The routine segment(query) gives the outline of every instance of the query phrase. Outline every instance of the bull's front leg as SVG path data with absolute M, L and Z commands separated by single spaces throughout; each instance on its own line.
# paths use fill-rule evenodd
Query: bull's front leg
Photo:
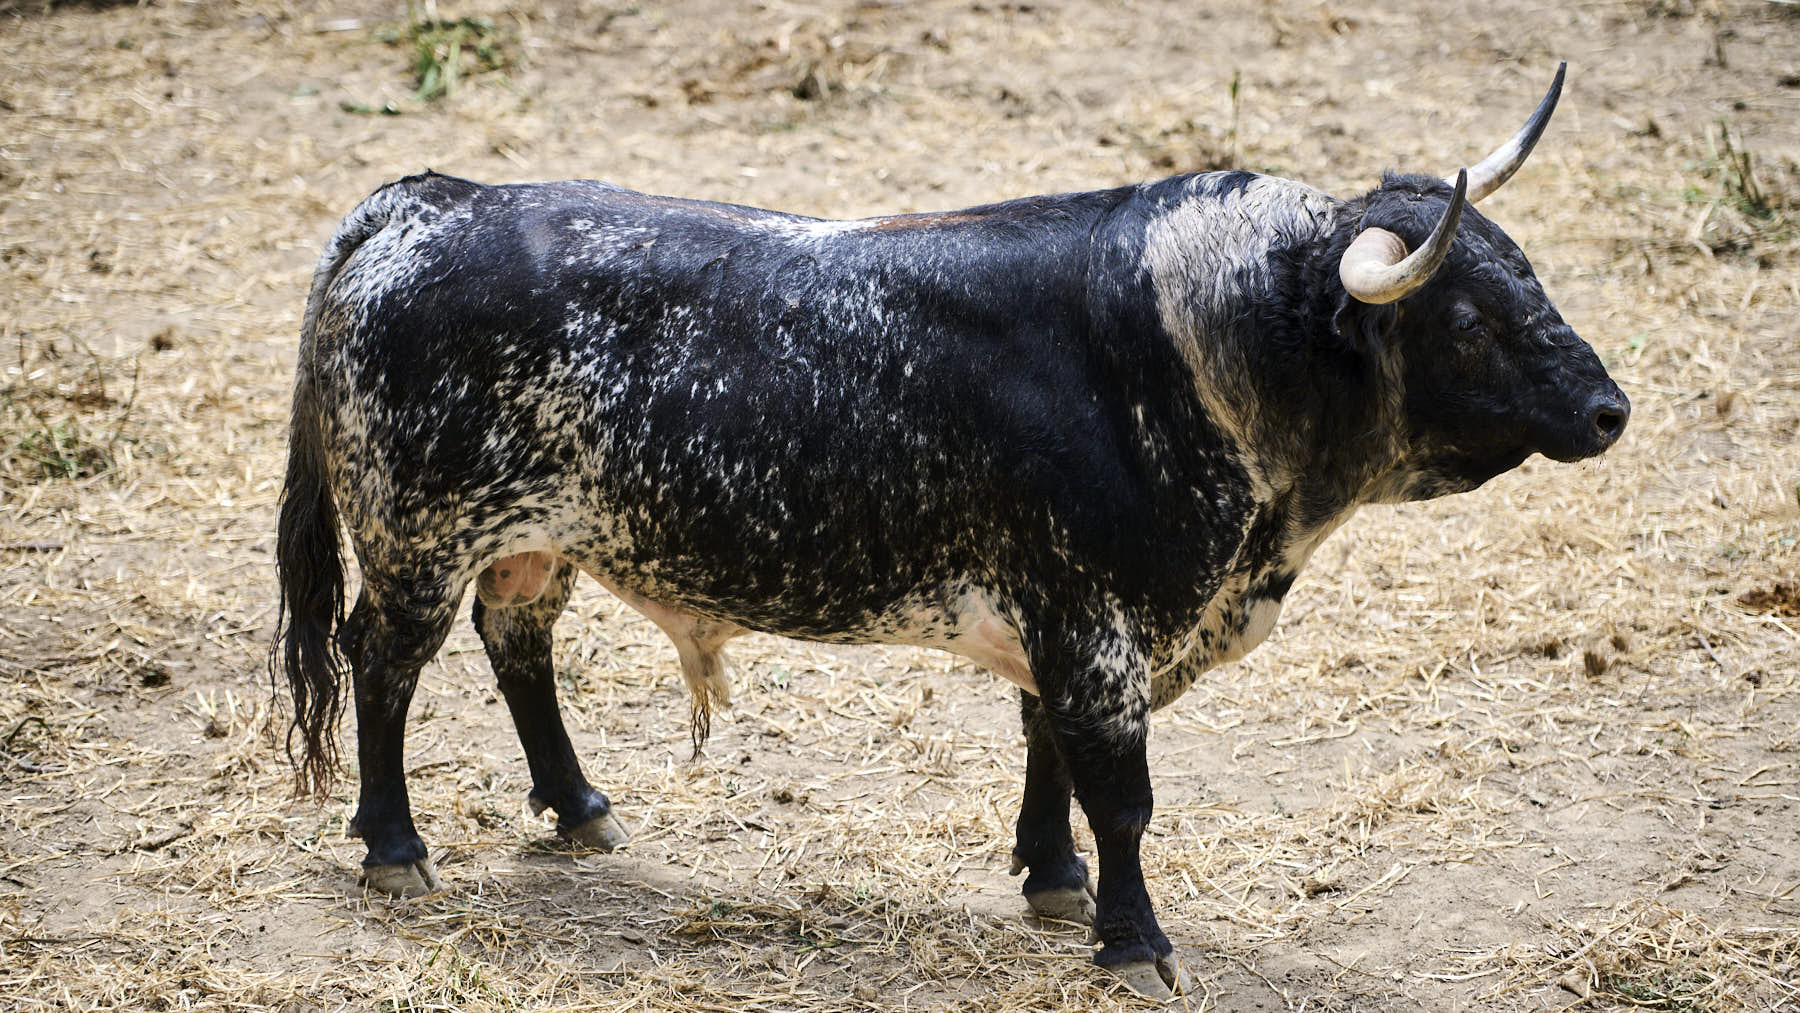
M 1149 705 L 1148 657 L 1140 648 L 1109 636 L 1097 646 L 1092 638 L 1083 638 L 1084 651 L 1065 654 L 1061 671 L 1039 681 L 1053 739 L 1067 769 L 1074 794 L 1087 817 L 1097 845 L 1099 868 L 1095 933 L 1101 945 L 1094 962 L 1118 974 L 1134 990 L 1157 999 L 1190 990 L 1191 983 L 1174 958 L 1173 948 L 1157 922 L 1140 865 L 1140 842 L 1154 809 L 1146 752 Z M 1050 674 L 1057 667 L 1057 658 L 1042 657 L 1033 669 Z

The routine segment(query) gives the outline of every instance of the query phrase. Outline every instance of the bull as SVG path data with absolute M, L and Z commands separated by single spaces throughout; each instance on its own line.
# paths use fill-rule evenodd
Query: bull
M 1564 81 L 1563 69 L 1517 136 L 1455 179 L 1390 173 L 1371 191 L 1343 201 L 1293 181 L 1245 172 L 1208 172 L 1092 192 L 1031 197 L 951 212 L 838 221 L 644 194 L 591 180 L 491 187 L 427 172 L 383 186 L 348 215 L 322 252 L 302 325 L 277 553 L 281 610 L 271 664 L 291 687 L 300 789 L 323 792 L 331 783 L 346 672 L 357 721 L 360 792 L 352 827 L 366 842 L 362 879 L 371 890 L 416 894 L 439 884 L 411 815 L 402 763 L 405 717 L 421 667 L 437 652 L 472 581 L 472 616 L 529 761 L 532 803 L 576 843 L 609 850 L 627 837 L 607 798 L 586 780 L 557 709 L 550 632 L 582 571 L 667 633 L 693 698 L 696 746 L 730 691 L 721 648 L 746 630 L 830 643 L 918 644 L 959 654 L 1018 685 L 1028 754 L 1012 862 L 1034 912 L 1093 925 L 1097 962 L 1153 997 L 1188 987 L 1147 895 L 1138 850 L 1154 802 L 1145 748 L 1150 714 L 1267 637 L 1297 573 L 1325 538 L 1363 504 L 1419 500 L 1473 489 L 1537 453 L 1565 462 L 1599 455 L 1622 435 L 1630 405 L 1591 350 L 1559 316 L 1517 245 L 1471 206 L 1511 177 L 1544 131 Z M 1097 883 L 1070 837 L 1070 796 L 1080 803 L 1098 847 Z M 360 563 L 361 586 L 347 610 L 341 532 Z

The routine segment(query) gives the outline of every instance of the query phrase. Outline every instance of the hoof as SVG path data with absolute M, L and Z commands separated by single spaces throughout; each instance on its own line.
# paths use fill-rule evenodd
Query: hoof
M 1093 924 L 1097 912 L 1093 886 L 1090 879 L 1084 888 L 1068 888 L 1052 889 L 1023 894 L 1036 917 L 1090 926 Z
M 1111 969 L 1132 990 L 1151 999 L 1165 1001 L 1195 992 L 1197 986 L 1171 954 L 1159 957 L 1154 961 L 1144 961 L 1124 964 Z
M 358 883 L 368 891 L 400 897 L 417 897 L 436 891 L 443 887 L 430 858 L 423 858 L 416 862 L 390 865 L 363 866 Z
M 1040 918 L 1092 926 L 1097 913 L 1096 902 L 1097 894 L 1094 882 L 1083 862 L 1081 869 L 1083 882 L 1081 887 L 1063 887 L 1024 892 L 1023 896 L 1035 915 Z M 1015 876 L 1026 870 L 1026 862 L 1014 855 L 1009 874 Z
M 605 852 L 611 852 L 629 841 L 630 837 L 624 826 L 608 811 L 576 827 L 565 829 L 559 826 L 556 831 L 566 840 L 580 847 Z

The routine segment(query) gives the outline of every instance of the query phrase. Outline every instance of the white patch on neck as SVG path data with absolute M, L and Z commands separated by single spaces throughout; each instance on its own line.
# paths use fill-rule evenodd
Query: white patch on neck
M 1248 302 L 1270 298 L 1270 251 L 1312 243 L 1329 228 L 1338 202 L 1321 192 L 1291 180 L 1261 175 L 1219 196 L 1191 196 L 1160 212 L 1147 226 L 1141 269 L 1150 274 L 1162 325 L 1175 340 L 1196 378 L 1202 403 L 1214 423 L 1243 455 L 1256 501 L 1265 502 L 1290 481 L 1275 462 L 1258 459 L 1251 451 L 1263 443 L 1259 440 L 1256 397 L 1245 379 L 1248 367 L 1228 337 Z M 1191 179 L 1190 188 L 1207 184 L 1208 175 Z

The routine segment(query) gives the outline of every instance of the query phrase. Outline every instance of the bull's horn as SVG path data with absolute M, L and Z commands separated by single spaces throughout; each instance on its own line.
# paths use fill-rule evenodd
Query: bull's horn
M 1419 249 L 1409 254 L 1403 240 L 1393 232 L 1375 226 L 1362 230 L 1346 249 L 1340 261 L 1340 279 L 1347 292 L 1358 301 L 1371 304 L 1385 304 L 1399 300 L 1429 281 L 1445 260 L 1452 246 L 1468 188 L 1468 171 L 1463 169 L 1456 177 L 1454 193 L 1445 211 L 1427 240 Z
M 1566 61 L 1560 64 L 1550 89 L 1520 131 L 1470 170 L 1469 203 L 1477 203 L 1495 191 L 1509 179 L 1523 163 L 1544 131 L 1559 99 L 1567 66 Z

